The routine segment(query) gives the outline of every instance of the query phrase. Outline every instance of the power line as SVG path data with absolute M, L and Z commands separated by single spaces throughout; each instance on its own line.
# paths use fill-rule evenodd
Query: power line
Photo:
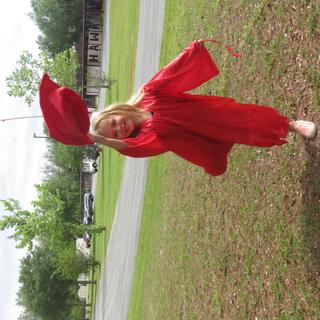
M 0 119 L 1 123 L 2 122 L 13 120 L 27 119 L 34 118 L 41 118 L 44 116 L 40 115 L 35 115 L 37 116 L 24 116 L 16 117 L 6 118 Z

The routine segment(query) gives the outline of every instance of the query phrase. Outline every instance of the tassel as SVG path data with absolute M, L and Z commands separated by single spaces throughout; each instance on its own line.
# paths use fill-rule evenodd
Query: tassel
M 214 39 L 206 39 L 202 41 L 204 42 L 208 42 L 215 43 L 224 47 L 236 58 L 239 59 L 241 58 L 241 55 L 240 54 L 235 52 L 232 47 L 226 45 L 222 42 L 218 41 Z

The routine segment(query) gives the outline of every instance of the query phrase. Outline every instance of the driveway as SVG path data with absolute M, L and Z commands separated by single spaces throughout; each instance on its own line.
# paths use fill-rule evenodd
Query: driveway
M 131 290 L 135 264 L 135 259 L 139 237 L 140 226 L 147 171 L 147 159 L 139 159 L 127 158 L 125 164 L 124 172 L 114 221 L 109 241 L 106 258 L 98 290 L 95 309 L 94 319 L 99 320 L 124 320 L 128 318 Z M 164 11 L 164 0 L 140 0 L 140 4 L 138 40 L 136 55 L 135 79 L 134 86 L 135 90 L 145 82 L 158 70 L 162 35 Z M 106 8 L 108 8 L 108 1 L 106 1 Z M 108 19 L 108 13 L 105 18 Z

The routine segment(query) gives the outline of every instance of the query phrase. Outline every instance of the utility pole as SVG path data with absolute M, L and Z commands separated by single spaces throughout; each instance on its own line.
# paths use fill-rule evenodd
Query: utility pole
M 33 138 L 41 138 L 50 139 L 50 137 L 48 136 L 40 136 L 35 133 L 33 134 Z

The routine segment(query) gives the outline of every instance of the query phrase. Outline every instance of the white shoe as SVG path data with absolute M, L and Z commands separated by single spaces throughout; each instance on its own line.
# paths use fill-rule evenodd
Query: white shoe
M 312 122 L 311 121 L 297 120 L 298 121 L 294 121 L 294 126 L 296 130 L 296 132 L 309 139 L 315 139 L 317 135 L 317 129 L 316 125 Z

